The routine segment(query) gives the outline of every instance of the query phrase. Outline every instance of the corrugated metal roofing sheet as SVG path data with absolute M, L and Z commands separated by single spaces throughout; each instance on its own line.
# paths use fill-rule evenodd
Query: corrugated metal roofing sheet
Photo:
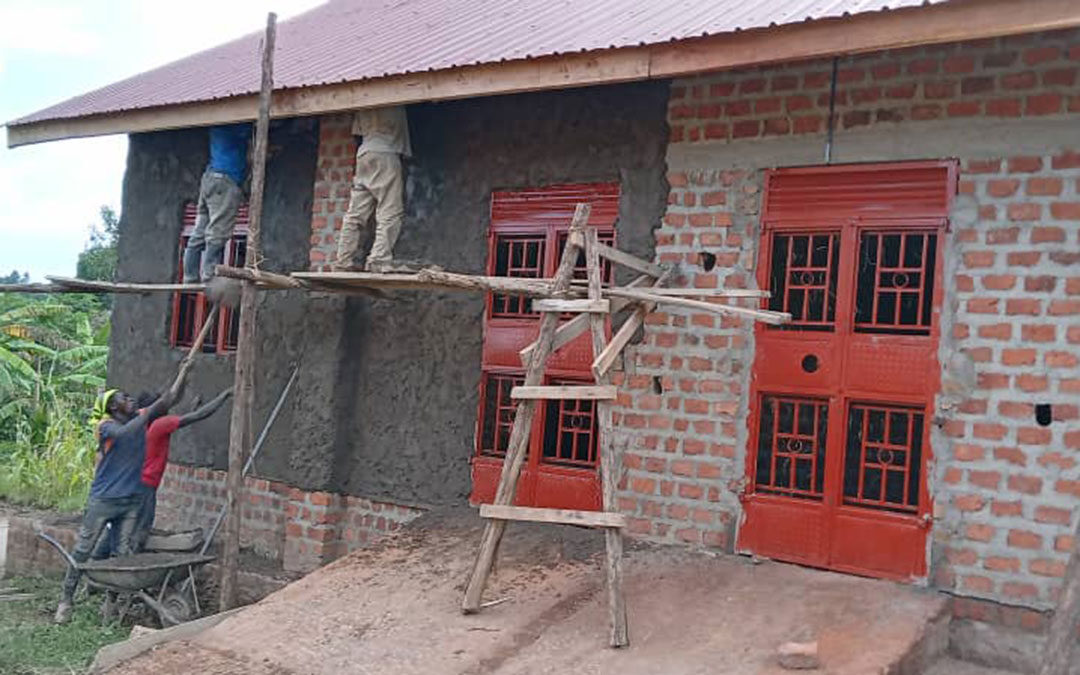
M 576 52 L 644 45 L 826 18 L 930 4 L 943 0 L 560 0 L 334 0 L 279 24 L 275 57 L 275 88 L 296 88 Z M 259 45 L 262 34 L 258 32 L 66 101 L 11 122 L 18 124 L 225 98 L 257 92 L 259 85 Z

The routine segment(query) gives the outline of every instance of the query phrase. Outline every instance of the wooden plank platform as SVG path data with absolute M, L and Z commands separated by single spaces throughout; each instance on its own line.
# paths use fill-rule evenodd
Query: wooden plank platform
M 626 516 L 621 513 L 523 507 L 506 505 L 482 504 L 480 508 L 480 517 L 490 519 L 524 521 L 565 524 L 609 528 L 626 528 Z
M 531 399 L 607 400 L 614 400 L 617 396 L 616 386 L 610 385 L 583 385 L 579 386 L 565 385 L 554 385 L 550 386 L 516 386 L 511 389 L 511 400 Z
M 389 290 L 425 290 L 440 289 L 451 290 L 512 293 L 532 297 L 550 297 L 554 293 L 551 280 L 472 275 L 434 270 L 422 270 L 416 273 L 327 272 L 294 272 L 289 276 L 303 281 L 314 287 L 332 291 L 359 287 Z

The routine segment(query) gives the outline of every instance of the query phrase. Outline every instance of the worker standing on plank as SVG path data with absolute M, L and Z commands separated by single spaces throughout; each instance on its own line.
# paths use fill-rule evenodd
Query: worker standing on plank
M 374 211 L 376 222 L 375 238 L 364 268 L 372 272 L 390 272 L 401 268 L 393 259 L 393 249 L 401 230 L 404 214 L 404 185 L 402 157 L 411 157 L 411 149 L 406 111 L 402 106 L 358 110 L 354 117 L 352 133 L 363 137 L 357 150 L 355 172 L 348 207 L 339 236 L 337 258 L 333 266 L 336 271 L 356 271 L 353 259 L 360 242 L 360 234 Z
M 210 127 L 209 132 L 209 161 L 201 180 L 195 227 L 184 251 L 183 270 L 184 283 L 207 282 L 213 275 L 215 266 L 224 262 L 225 247 L 233 233 L 239 208 L 244 198 L 242 187 L 246 177 L 248 148 L 252 130 L 251 123 Z
M 146 450 L 141 475 L 142 490 L 141 501 L 133 538 L 133 547 L 135 551 L 142 551 L 153 524 L 156 513 L 157 490 L 160 485 L 168 460 L 171 436 L 178 429 L 206 419 L 218 410 L 232 393 L 231 387 L 218 394 L 213 400 L 184 416 L 164 415 L 151 422 L 146 433 Z
M 124 392 L 114 389 L 105 392 L 96 400 L 91 420 L 98 440 L 95 475 L 72 557 L 76 561 L 81 563 L 88 559 L 108 523 L 117 530 L 116 555 L 127 555 L 133 551 L 132 540 L 142 498 L 141 474 L 146 452 L 146 433 L 148 424 L 166 413 L 174 399 L 167 393 L 146 409 L 137 412 L 135 401 Z M 82 575 L 75 567 L 69 567 L 63 583 L 62 594 L 55 616 L 55 623 L 66 623 L 71 617 L 74 595 Z

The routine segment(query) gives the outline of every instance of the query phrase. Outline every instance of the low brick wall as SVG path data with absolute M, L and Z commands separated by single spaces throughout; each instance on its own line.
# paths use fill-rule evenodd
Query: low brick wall
M 420 507 L 385 502 L 327 492 L 309 492 L 278 482 L 249 477 L 246 481 L 246 495 L 241 518 L 241 545 L 262 556 L 278 562 L 288 571 L 309 571 L 359 548 L 363 548 L 383 534 L 397 529 L 424 512 Z M 174 529 L 193 527 L 209 528 L 225 503 L 226 472 L 211 469 L 169 464 L 158 494 L 157 527 Z
M 0 509 L 0 529 L 5 530 L 1 560 L 3 576 L 33 575 L 60 576 L 66 571 L 67 565 L 59 553 L 49 544 L 36 535 L 40 531 L 52 536 L 70 551 L 74 546 L 80 517 L 73 515 L 67 516 L 31 511 Z

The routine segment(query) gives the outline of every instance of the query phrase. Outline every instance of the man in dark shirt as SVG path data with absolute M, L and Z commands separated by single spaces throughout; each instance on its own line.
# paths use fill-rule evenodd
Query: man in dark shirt
M 72 556 L 78 562 L 87 561 L 108 523 L 117 529 L 117 555 L 132 553 L 132 540 L 142 494 L 141 474 L 145 456 L 147 423 L 166 413 L 173 400 L 169 395 L 163 396 L 147 409 L 137 412 L 134 400 L 121 390 L 111 390 L 104 393 L 95 404 L 94 426 L 98 439 L 97 463 L 88 501 Z M 70 567 L 64 579 L 62 595 L 55 617 L 56 623 L 65 623 L 70 619 L 74 595 L 82 573 Z
M 133 540 L 134 551 L 141 551 L 144 547 L 155 519 L 157 490 L 160 485 L 168 460 L 171 435 L 178 429 L 203 420 L 209 417 L 221 407 L 232 392 L 231 387 L 218 394 L 213 400 L 184 416 L 166 415 L 158 418 L 150 424 L 146 433 L 146 451 L 141 473 L 141 489 L 140 505 Z
M 214 267 L 223 262 L 225 246 L 233 234 L 238 210 L 243 198 L 242 186 L 246 178 L 248 148 L 252 127 L 250 123 L 210 127 L 209 132 L 209 161 L 201 180 L 195 228 L 185 247 L 183 266 L 184 283 L 207 282 L 213 275 Z

